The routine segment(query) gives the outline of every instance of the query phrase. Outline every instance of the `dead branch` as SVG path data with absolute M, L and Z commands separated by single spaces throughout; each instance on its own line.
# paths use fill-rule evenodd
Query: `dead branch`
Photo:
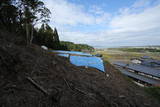
M 89 95 L 87 93 L 77 88 L 75 88 L 75 90 L 85 95 Z
M 69 84 L 65 78 L 63 78 L 67 86 L 72 90 L 73 90 L 71 86 Z
M 79 89 L 75 87 L 74 88 L 75 90 L 85 95 L 88 95 L 83 91 L 82 91 Z M 68 87 L 72 90 L 73 90 L 73 89 L 65 78 L 63 78 Z
M 65 78 L 63 78 L 68 87 L 73 91 L 75 90 L 76 91 L 82 94 L 91 98 L 95 100 L 95 98 L 88 93 L 79 89 L 79 88 L 74 87 L 73 89 Z
M 46 95 L 49 95 L 47 91 L 48 90 L 46 90 L 34 81 L 31 77 L 27 77 L 27 80 L 30 82 L 38 89 Z

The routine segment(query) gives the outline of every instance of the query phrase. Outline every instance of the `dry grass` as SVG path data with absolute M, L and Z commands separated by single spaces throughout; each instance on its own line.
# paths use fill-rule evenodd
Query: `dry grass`
M 150 56 L 155 59 L 160 59 L 160 53 L 152 52 L 129 52 L 117 50 L 102 50 L 104 51 L 100 50 L 102 51 L 97 51 L 93 54 L 97 53 L 102 54 L 105 61 L 106 59 L 108 61 L 109 59 L 110 62 L 119 61 L 129 62 L 131 58 L 137 58 L 143 56 Z

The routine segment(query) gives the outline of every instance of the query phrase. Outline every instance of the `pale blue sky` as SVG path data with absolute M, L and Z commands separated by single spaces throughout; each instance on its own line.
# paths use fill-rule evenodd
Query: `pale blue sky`
M 52 12 L 50 25 L 57 28 L 59 32 L 60 40 L 73 42 L 78 43 L 83 43 L 91 45 L 95 47 L 110 47 L 121 46 L 154 45 L 160 45 L 160 0 L 44 0 L 45 4 Z

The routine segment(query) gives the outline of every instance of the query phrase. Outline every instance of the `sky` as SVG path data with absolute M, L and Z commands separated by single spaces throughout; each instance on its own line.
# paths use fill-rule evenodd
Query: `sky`
M 58 31 L 59 35 L 61 41 L 70 41 L 76 43 L 88 44 L 97 48 L 117 47 L 122 46 L 141 46 L 160 45 L 160 0 L 43 0 L 46 5 L 46 7 L 50 9 L 51 13 L 51 18 L 49 24 L 52 28 L 56 27 Z

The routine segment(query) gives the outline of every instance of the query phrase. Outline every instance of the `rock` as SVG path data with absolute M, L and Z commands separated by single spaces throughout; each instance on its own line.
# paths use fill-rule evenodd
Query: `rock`
M 109 74 L 106 74 L 106 77 L 109 77 Z
M 47 49 L 49 48 L 43 45 L 40 47 L 45 50 L 49 50 Z
M 125 98 L 127 96 L 121 95 L 119 95 L 119 98 Z

